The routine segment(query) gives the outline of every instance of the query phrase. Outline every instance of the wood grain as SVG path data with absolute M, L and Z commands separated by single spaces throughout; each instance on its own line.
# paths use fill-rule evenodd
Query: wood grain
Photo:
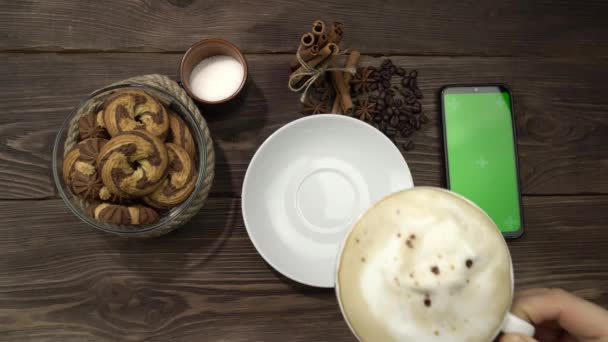
M 605 175 L 608 164 L 608 106 L 607 87 L 608 72 L 603 61 L 545 58 L 409 57 L 393 57 L 394 63 L 419 70 L 419 84 L 425 95 L 422 106 L 432 121 L 414 137 L 417 149 L 404 155 L 418 185 L 442 185 L 444 177 L 441 132 L 439 123 L 438 92 L 441 86 L 452 83 L 489 82 L 505 82 L 510 84 L 514 93 L 523 194 L 565 194 L 608 193 L 608 179 Z M 13 75 L 0 84 L 0 170 L 0 184 L 5 190 L 0 194 L 0 198 L 11 199 L 47 198 L 55 196 L 50 167 L 50 162 L 54 137 L 66 115 L 91 91 L 115 81 L 139 74 L 160 73 L 176 76 L 180 54 L 0 54 L 0 72 Z M 238 196 L 247 166 L 256 149 L 270 134 L 283 125 L 300 117 L 298 96 L 286 88 L 286 67 L 291 55 L 248 55 L 251 82 L 245 103 L 234 111 L 223 113 L 210 113 L 204 110 L 216 143 L 217 169 L 213 194 Z M 378 64 L 382 59 L 364 56 L 362 64 Z
M 360 49 L 363 53 L 423 55 L 535 56 L 608 56 L 608 26 L 604 25 L 608 4 L 604 1 L 586 1 L 583 6 L 576 0 L 558 1 L 535 1 L 521 0 L 478 2 L 418 1 L 347 2 L 338 0 L 326 0 L 321 7 L 318 2 L 309 0 L 287 2 L 276 0 L 265 1 L 262 7 L 258 1 L 151 0 L 125 1 L 118 0 L 75 2 L 71 0 L 35 0 L 31 1 L 10 1 L 3 4 L 0 13 L 1 50 L 32 49 L 36 50 L 135 51 L 183 51 L 194 42 L 204 38 L 223 38 L 234 42 L 250 53 L 293 52 L 302 33 L 310 29 L 311 23 L 319 17 L 327 21 L 340 20 L 346 24 L 346 41 L 349 47 Z
M 162 238 L 151 240 L 125 240 L 98 232 L 82 223 L 58 200 L 38 201 L 35 211 L 25 207 L 22 201 L 4 201 L 0 209 L 0 263 L 0 340 L 12 341 L 29 339 L 73 341 L 148 340 L 156 341 L 179 340 L 232 341 L 353 341 L 339 312 L 333 291 L 311 288 L 291 282 L 270 268 L 257 253 L 248 238 L 241 218 L 239 200 L 213 198 L 193 220 L 184 227 Z M 517 288 L 544 286 L 565 288 L 604 306 L 608 306 L 608 237 L 605 232 L 608 215 L 608 196 L 570 196 L 566 197 L 525 197 L 526 236 L 509 244 L 514 262 Z

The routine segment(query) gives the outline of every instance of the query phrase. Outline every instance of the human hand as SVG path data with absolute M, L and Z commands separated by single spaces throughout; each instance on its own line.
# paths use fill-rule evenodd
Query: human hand
M 575 296 L 561 289 L 540 289 L 526 289 L 516 294 L 512 309 L 515 315 L 533 324 L 536 328 L 535 338 L 516 334 L 506 334 L 500 338 L 500 342 L 608 342 L 608 311 L 597 305 Z

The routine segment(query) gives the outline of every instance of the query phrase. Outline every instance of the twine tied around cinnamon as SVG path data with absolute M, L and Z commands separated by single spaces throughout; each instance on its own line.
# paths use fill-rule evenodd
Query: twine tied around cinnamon
M 289 78 L 288 85 L 289 89 L 294 92 L 299 92 L 304 90 L 300 98 L 300 102 L 304 103 L 310 87 L 321 77 L 327 72 L 335 71 L 346 72 L 354 75 L 356 72 L 356 68 L 352 67 L 351 68 L 345 67 L 341 68 L 337 67 L 329 67 L 329 62 L 335 55 L 328 56 L 324 62 L 319 63 L 320 67 L 310 65 L 302 59 L 300 52 L 301 52 L 301 45 L 296 52 L 296 57 L 304 71 L 300 72 L 297 71 L 291 74 Z M 302 78 L 302 77 L 311 76 L 304 83 L 298 86 L 297 85 Z M 337 55 L 346 53 L 346 51 L 340 51 Z

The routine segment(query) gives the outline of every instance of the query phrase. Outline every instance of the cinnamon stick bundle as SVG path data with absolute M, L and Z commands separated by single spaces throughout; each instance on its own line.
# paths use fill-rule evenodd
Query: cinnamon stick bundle
M 350 103 L 351 107 L 349 108 L 343 105 L 344 101 L 348 106 L 348 100 L 344 100 L 343 96 L 338 96 L 339 94 L 336 85 L 337 82 L 341 82 L 345 85 L 339 87 L 343 88 L 348 93 L 348 97 L 350 97 L 350 81 L 352 77 L 352 73 L 346 72 L 343 73 L 336 71 L 332 73 L 332 79 L 337 95 L 334 101 L 332 108 L 332 113 L 341 114 L 346 113 L 352 109 L 352 98 Z M 360 53 L 357 51 L 352 51 L 347 59 L 345 64 L 345 68 L 350 69 L 356 69 L 358 62 L 360 58 Z M 335 72 L 343 74 L 341 80 L 339 76 L 338 78 L 334 77 L 333 73 L 337 73 Z
M 315 68 L 319 65 L 324 65 L 329 62 L 339 53 L 339 48 L 337 44 L 329 43 L 319 51 L 318 55 L 307 62 L 307 63 L 311 68 Z M 290 76 L 290 84 L 295 85 L 299 83 L 306 75 L 297 75 L 308 71 L 303 67 L 305 66 L 301 66 L 293 72 Z

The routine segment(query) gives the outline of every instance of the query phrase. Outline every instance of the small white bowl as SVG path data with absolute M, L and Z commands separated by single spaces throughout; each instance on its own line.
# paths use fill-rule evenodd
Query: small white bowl
M 242 192 L 242 212 L 247 232 L 257 250 L 270 265 L 287 277 L 304 284 L 320 287 L 334 288 L 336 260 L 340 245 L 349 228 L 366 209 L 378 200 L 393 192 L 413 187 L 411 173 L 401 153 L 391 141 L 375 128 L 361 121 L 342 115 L 327 114 L 310 116 L 291 122 L 275 132 L 260 146 L 249 165 L 244 181 Z

